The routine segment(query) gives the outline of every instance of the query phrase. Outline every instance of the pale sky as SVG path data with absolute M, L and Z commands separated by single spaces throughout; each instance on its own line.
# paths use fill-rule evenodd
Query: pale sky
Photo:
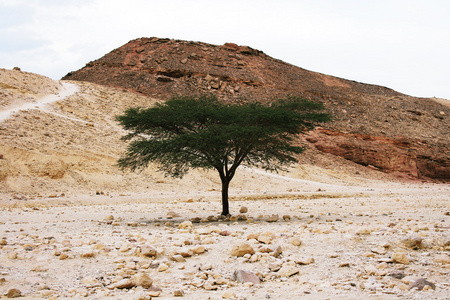
M 78 70 L 88 62 L 98 58 L 133 39 L 141 37 L 154 37 L 199 41 L 219 45 L 230 42 L 258 49 L 273 57 L 309 70 L 360 82 L 382 85 L 412 96 L 450 98 L 450 0 L 224 0 L 42 0 L 0 0 L 0 67 L 9 69 L 18 66 L 24 71 L 37 73 L 57 80 L 71 71 Z

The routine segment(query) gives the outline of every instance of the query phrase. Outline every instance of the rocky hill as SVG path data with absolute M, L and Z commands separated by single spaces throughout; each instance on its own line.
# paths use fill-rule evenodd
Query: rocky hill
M 163 195 L 170 197 L 178 195 L 174 190 L 182 190 L 192 195 L 217 194 L 220 189 L 220 181 L 217 175 L 211 172 L 193 171 L 181 180 L 163 177 L 153 166 L 141 173 L 121 172 L 115 164 L 127 145 L 119 139 L 125 134 L 113 118 L 131 106 L 149 106 L 160 100 L 137 93 L 87 82 L 67 81 L 55 81 L 40 75 L 14 70 L 0 69 L 0 199 L 2 192 L 20 199 L 27 197 L 81 194 L 128 194 L 142 193 L 159 198 Z M 364 180 L 381 179 L 390 179 L 381 173 L 350 162 L 333 155 L 325 154 L 311 147 L 306 154 L 300 157 L 302 164 L 293 167 L 287 179 L 290 183 L 288 188 L 284 179 L 275 177 L 263 172 L 257 173 L 241 168 L 233 181 L 231 194 L 235 195 L 241 192 L 255 194 L 262 193 L 261 188 L 264 185 L 264 193 L 283 193 L 298 189 L 298 183 L 302 180 L 311 180 L 324 183 L 339 182 L 350 184 L 361 184 Z
M 320 152 L 331 154 L 370 168 L 410 178 L 446 181 L 450 180 L 450 102 L 440 99 L 411 97 L 384 87 L 356 82 L 309 71 L 270 57 L 258 50 L 230 43 L 219 46 L 204 43 L 155 38 L 141 38 L 132 41 L 112 51 L 96 61 L 89 62 L 84 68 L 66 75 L 63 80 L 86 81 L 136 92 L 146 96 L 164 100 L 175 94 L 213 93 L 227 101 L 236 102 L 254 99 L 265 102 L 288 95 L 299 95 L 306 98 L 323 102 L 328 110 L 334 115 L 335 121 L 310 133 L 304 140 Z

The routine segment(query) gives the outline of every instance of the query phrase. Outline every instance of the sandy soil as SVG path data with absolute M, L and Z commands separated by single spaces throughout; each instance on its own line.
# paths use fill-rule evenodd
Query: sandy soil
M 99 299 L 148 299 L 152 297 L 198 299 L 449 299 L 450 234 L 450 185 L 399 181 L 388 175 L 329 156 L 311 152 L 300 158 L 300 164 L 283 173 L 275 174 L 248 168 L 240 168 L 230 187 L 232 219 L 216 219 L 221 210 L 219 177 L 213 172 L 194 170 L 181 180 L 166 178 L 153 166 L 139 174 L 121 172 L 113 165 L 126 145 L 119 139 L 123 133 L 113 118 L 129 105 L 149 105 L 156 101 L 129 92 L 77 82 L 77 89 L 61 98 L 62 84 L 32 74 L 16 71 L 0 70 L 0 91 L 5 95 L 0 112 L 20 107 L 30 102 L 37 103 L 49 94 L 60 95 L 58 102 L 24 111 L 17 111 L 0 123 L 0 255 L 0 298 L 22 294 L 23 299 L 43 298 L 48 299 L 80 298 Z M 232 275 L 241 269 L 254 273 L 253 282 L 238 282 Z M 248 243 L 246 251 L 236 252 L 235 247 Z
M 185 299 L 220 299 L 228 296 L 232 299 L 443 299 L 449 296 L 449 204 L 450 187 L 446 185 L 415 184 L 411 185 L 386 184 L 379 186 L 352 187 L 322 184 L 321 191 L 303 192 L 312 188 L 310 183 L 297 183 L 298 192 L 290 195 L 244 196 L 230 202 L 235 215 L 245 215 L 246 220 L 208 220 L 208 216 L 216 216 L 220 209 L 219 194 L 213 191 L 209 195 L 193 196 L 181 190 L 159 198 L 148 195 L 93 195 L 27 200 L 7 200 L 1 202 L 0 230 L 4 245 L 0 247 L 0 294 L 5 294 L 14 287 L 30 298 L 58 298 L 87 297 L 94 299 L 148 299 L 150 293 L 147 287 L 138 286 L 110 289 L 114 283 L 145 272 L 153 281 L 153 286 L 161 287 L 160 298 L 171 299 L 176 291 L 183 291 Z M 255 272 L 262 280 L 261 284 L 240 283 L 232 280 L 233 272 L 240 269 Z M 254 250 L 256 254 L 239 257 L 231 255 L 232 247 L 247 242 Z M 418 278 L 424 278 L 434 284 L 435 290 L 428 287 L 421 291 L 407 288 Z M 156 257 L 143 256 L 141 248 L 152 246 L 157 252 Z M 174 261 L 176 253 L 185 255 L 184 261 Z M 280 215 L 277 222 L 266 222 L 274 214 Z M 181 223 L 197 217 L 201 219 L 200 223 Z M 237 213 L 242 206 L 249 211 L 244 214 Z M 281 246 L 281 253 L 276 256 L 272 251 Z M 394 278 L 395 273 L 405 277 L 401 279 Z

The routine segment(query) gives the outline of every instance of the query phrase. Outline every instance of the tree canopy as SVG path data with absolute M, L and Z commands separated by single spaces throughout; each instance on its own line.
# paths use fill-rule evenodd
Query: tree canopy
M 190 96 L 174 96 L 169 100 L 149 108 L 130 108 L 116 119 L 130 133 L 122 138 L 131 141 L 123 157 L 119 159 L 118 164 L 121 168 L 134 170 L 146 168 L 150 162 L 157 162 L 160 170 L 173 177 L 181 177 L 192 168 L 214 169 L 218 171 L 222 184 L 222 215 L 229 215 L 228 194 L 229 185 L 239 165 L 253 166 L 272 171 L 277 171 L 296 161 L 295 155 L 301 153 L 304 149 L 296 144 L 296 136 L 313 128 L 319 123 L 329 121 L 330 116 L 322 112 L 323 106 L 319 103 L 312 102 L 298 97 L 289 97 L 275 101 L 267 105 L 257 102 L 245 102 L 238 104 L 232 104 L 222 101 L 211 95 Z

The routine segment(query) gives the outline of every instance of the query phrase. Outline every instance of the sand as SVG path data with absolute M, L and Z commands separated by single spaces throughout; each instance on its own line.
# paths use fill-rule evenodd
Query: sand
M 0 286 L 0 295 L 15 287 L 29 298 L 58 298 L 88 297 L 94 299 L 145 299 L 150 293 L 147 288 L 136 286 L 120 289 L 109 289 L 113 283 L 145 272 L 153 281 L 153 286 L 161 287 L 160 298 L 173 299 L 175 291 L 183 291 L 185 299 L 220 299 L 224 296 L 233 295 L 232 299 L 384 299 L 445 299 L 449 294 L 448 252 L 449 246 L 449 204 L 450 187 L 446 185 L 385 183 L 383 187 L 378 185 L 357 187 L 323 185 L 320 191 L 254 197 L 242 195 L 231 202 L 231 209 L 235 215 L 243 215 L 237 211 L 244 206 L 248 209 L 243 220 L 206 221 L 209 216 L 216 216 L 220 208 L 219 194 L 197 196 L 187 195 L 182 191 L 170 197 L 152 197 L 148 195 L 91 195 L 29 200 L 2 200 L 0 215 L 0 235 L 7 243 L 0 248 L 0 277 L 5 279 Z M 262 280 L 261 284 L 239 283 L 231 280 L 234 270 L 254 271 Z M 255 251 L 256 255 L 238 258 L 230 254 L 233 246 L 248 242 Z M 407 289 L 416 278 L 424 278 L 436 285 L 434 289 Z M 206 251 L 186 257 L 184 262 L 173 261 L 174 255 L 190 251 L 202 245 Z M 156 257 L 144 257 L 139 249 L 148 244 L 158 252 Z M 280 275 L 279 266 L 294 267 L 293 276 Z M 197 217 L 203 220 L 181 229 L 180 224 Z M 255 239 L 262 234 L 270 235 L 270 242 L 266 244 Z M 409 262 L 391 261 L 398 253 L 404 254 Z M 298 183 L 298 190 L 310 189 L 309 183 Z M 280 217 L 277 222 L 266 222 L 274 213 Z M 399 272 L 406 276 L 402 280 L 389 276 Z M 419 239 L 420 243 L 411 247 L 407 240 Z M 279 247 L 282 253 L 275 258 L 272 251 Z M 166 265 L 168 270 L 157 270 L 162 265 Z M 297 239 L 301 245 L 293 245 L 293 239 Z

